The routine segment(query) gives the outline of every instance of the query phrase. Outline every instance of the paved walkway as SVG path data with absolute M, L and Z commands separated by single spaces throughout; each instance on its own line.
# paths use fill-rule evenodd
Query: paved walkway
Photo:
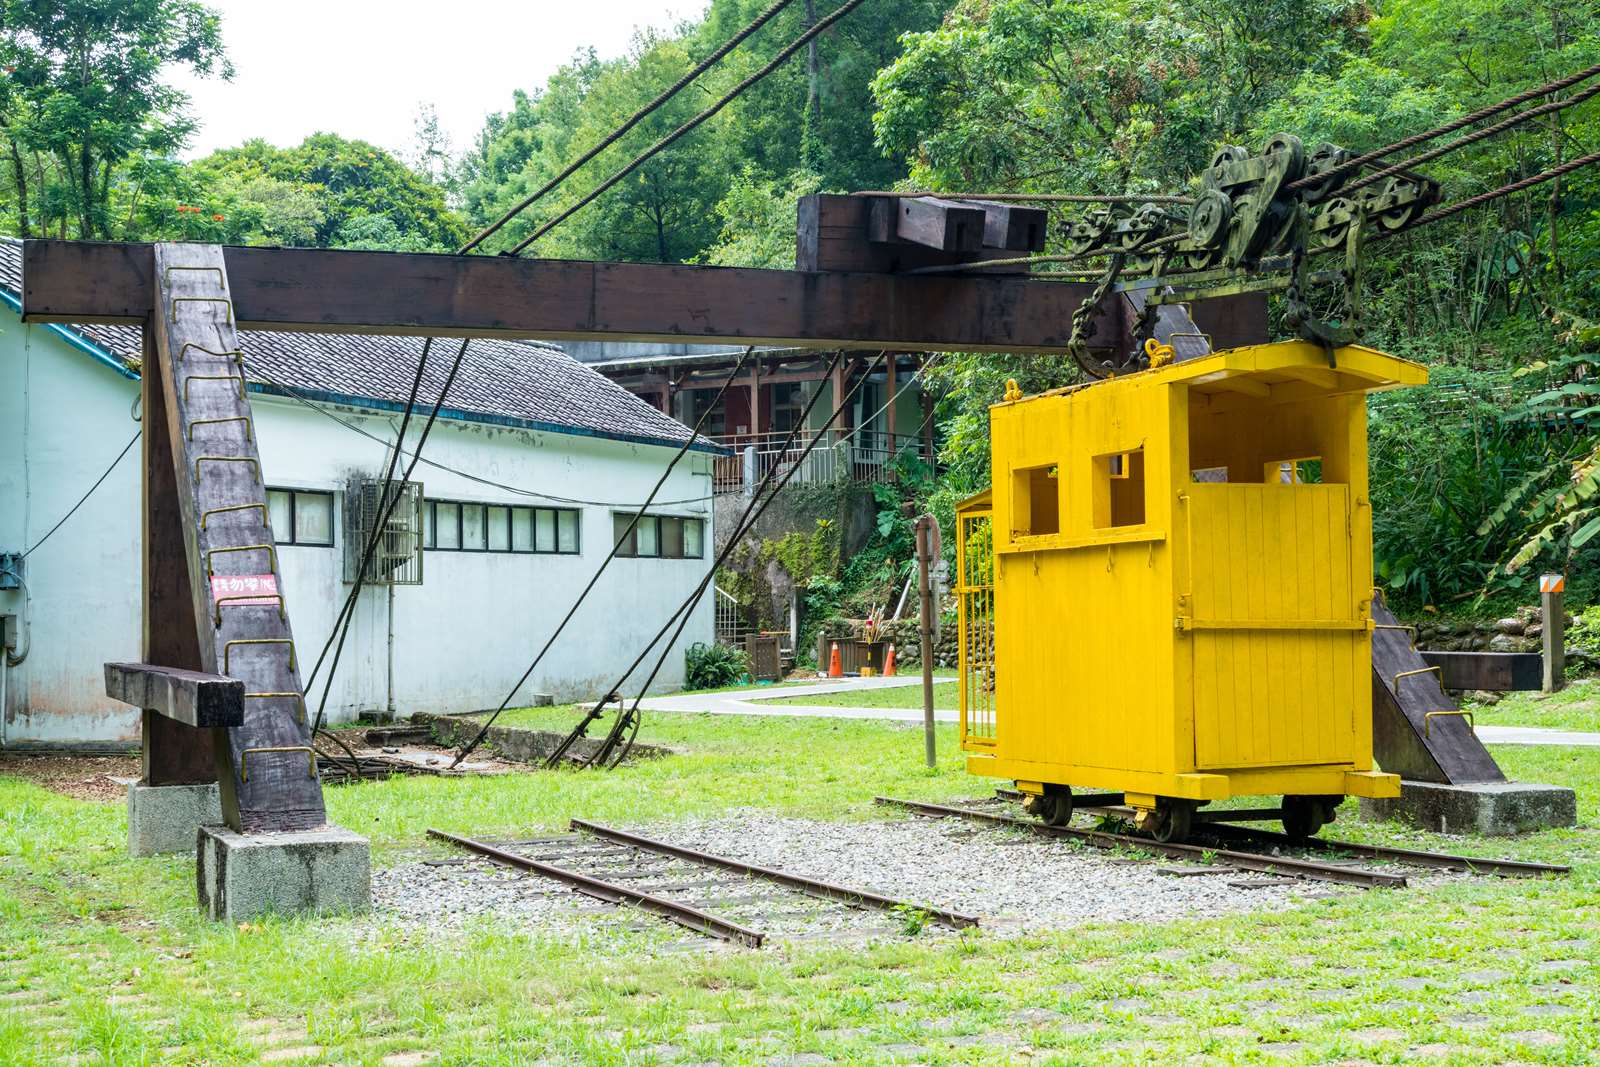
M 774 703 L 795 698 L 847 692 L 921 685 L 921 675 L 903 675 L 890 678 L 853 678 L 821 681 L 813 685 L 786 686 L 718 693 L 697 693 L 645 698 L 640 708 L 652 711 L 729 715 L 794 716 L 922 722 L 921 708 L 859 707 Z M 935 709 L 935 721 L 954 722 L 960 717 L 957 710 Z M 936 683 L 954 679 L 935 678 Z
M 855 678 L 820 681 L 816 684 L 783 686 L 721 693 L 697 693 L 645 698 L 640 707 L 650 711 L 728 715 L 787 716 L 922 722 L 921 708 L 859 707 L 779 703 L 789 699 L 838 693 L 921 685 L 920 674 L 893 677 Z M 1477 735 L 1485 744 L 1600 747 L 1600 734 L 1535 727 L 1485 725 L 1477 727 Z M 960 713 L 952 709 L 935 709 L 936 721 L 957 722 Z M 945 676 L 935 682 L 953 680 Z

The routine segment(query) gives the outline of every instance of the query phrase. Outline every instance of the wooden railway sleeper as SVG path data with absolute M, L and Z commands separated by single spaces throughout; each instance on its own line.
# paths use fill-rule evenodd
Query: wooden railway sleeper
M 245 399 L 245 381 L 242 374 L 210 375 L 192 375 L 185 375 L 183 386 L 183 398 L 185 405 L 191 402 L 190 386 L 197 381 L 220 381 L 237 382 L 239 391 L 239 396 L 241 401 Z
M 286 645 L 289 650 L 288 666 L 291 671 L 296 670 L 296 660 L 294 644 L 289 638 L 237 638 L 224 643 L 223 669 L 222 673 L 226 675 L 230 673 L 231 660 L 231 651 L 235 646 L 248 645 Z
M 290 691 L 264 691 L 243 694 L 244 699 L 255 699 L 286 698 L 295 700 L 297 704 L 297 723 L 304 724 L 307 720 L 307 713 L 306 704 L 303 693 Z
M 1471 711 L 1467 710 L 1437 710 L 1425 712 L 1424 717 L 1425 727 L 1424 731 L 1425 737 L 1431 736 L 1431 722 L 1434 717 L 1439 716 L 1462 717 L 1466 718 L 1469 728 L 1475 732 L 1475 720 Z
M 311 746 L 259 746 L 243 749 L 240 753 L 239 759 L 240 781 L 248 782 L 248 758 L 251 754 L 272 753 L 305 752 L 308 757 L 308 777 L 316 778 L 316 752 Z

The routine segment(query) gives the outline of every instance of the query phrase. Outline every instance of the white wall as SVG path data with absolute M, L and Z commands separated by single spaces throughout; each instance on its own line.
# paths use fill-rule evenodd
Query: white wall
M 396 588 L 395 684 L 397 711 L 458 711 L 497 706 L 610 549 L 611 505 L 637 508 L 674 450 L 582 436 L 440 420 L 416 473 L 428 497 L 558 507 L 557 502 L 493 488 L 428 465 L 427 459 L 511 486 L 596 502 L 582 506 L 579 556 L 428 551 L 424 561 L 424 585 Z M 114 742 L 136 737 L 137 713 L 102 696 L 102 662 L 140 659 L 139 457 L 138 445 L 74 517 L 26 562 L 30 596 L 0 591 L 0 614 L 19 615 L 30 648 L 27 661 L 9 672 L 6 725 L 7 742 Z M 26 326 L 0 308 L 0 551 L 18 551 L 33 543 L 71 507 L 137 429 L 129 412 L 139 386 L 42 326 Z M 616 559 L 519 697 L 548 692 L 560 700 L 588 698 L 611 683 L 704 573 L 711 560 Z M 341 491 L 352 470 L 382 475 L 385 448 L 295 401 L 252 394 L 265 480 L 272 486 Z M 335 547 L 281 546 L 280 567 L 303 671 L 310 668 L 350 587 L 342 583 L 343 494 L 336 498 Z M 364 590 L 328 707 L 335 722 L 386 702 L 387 589 Z M 713 637 L 713 607 L 706 597 L 652 688 L 678 688 L 683 679 L 683 646 Z M 709 495 L 709 456 L 690 452 L 658 496 L 667 502 Z M 340 416 L 379 436 L 392 436 L 400 415 L 336 409 Z M 652 508 L 663 514 L 703 516 L 710 523 L 709 499 Z M 653 655 L 624 692 L 643 680 Z

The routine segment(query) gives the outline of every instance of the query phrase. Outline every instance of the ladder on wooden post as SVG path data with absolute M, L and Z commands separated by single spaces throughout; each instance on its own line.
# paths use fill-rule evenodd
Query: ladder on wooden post
M 239 832 L 293 831 L 322 826 L 327 822 L 296 653 L 287 612 L 222 249 L 216 245 L 158 244 L 155 249 L 155 311 L 146 329 L 144 376 L 145 474 L 144 505 L 144 652 L 147 663 L 229 676 L 244 683 L 243 723 L 233 728 L 198 728 L 149 712 L 145 714 L 145 777 L 150 784 L 204 780 L 208 747 L 227 825 Z

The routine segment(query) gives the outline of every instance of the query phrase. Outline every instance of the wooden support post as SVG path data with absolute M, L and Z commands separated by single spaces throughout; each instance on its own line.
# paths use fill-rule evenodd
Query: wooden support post
M 757 436 L 763 432 L 761 422 L 760 383 L 760 361 L 759 356 L 753 356 L 751 363 L 751 370 L 749 383 L 750 433 Z
M 147 473 L 146 661 L 226 676 L 243 682 L 244 718 L 236 728 L 211 730 L 224 820 L 238 832 L 302 830 L 324 825 L 325 815 L 296 653 L 288 620 L 248 399 L 233 307 L 221 247 L 167 244 L 155 248 L 152 294 L 153 345 L 142 371 L 147 384 L 144 437 L 158 457 Z M 147 713 L 147 764 L 158 765 L 166 759 L 166 716 Z M 152 391 L 160 393 L 153 411 L 148 401 Z
M 1565 575 L 1547 574 L 1540 577 L 1542 617 L 1543 667 L 1542 690 L 1550 694 L 1564 687 L 1564 589 Z
M 934 429 L 933 425 L 935 409 L 934 399 L 927 388 L 927 384 L 925 380 L 919 382 L 919 398 L 923 416 L 920 428 L 923 441 L 923 455 L 925 460 L 931 467 L 935 465 L 934 442 Z M 924 363 L 927 357 L 923 357 Z

